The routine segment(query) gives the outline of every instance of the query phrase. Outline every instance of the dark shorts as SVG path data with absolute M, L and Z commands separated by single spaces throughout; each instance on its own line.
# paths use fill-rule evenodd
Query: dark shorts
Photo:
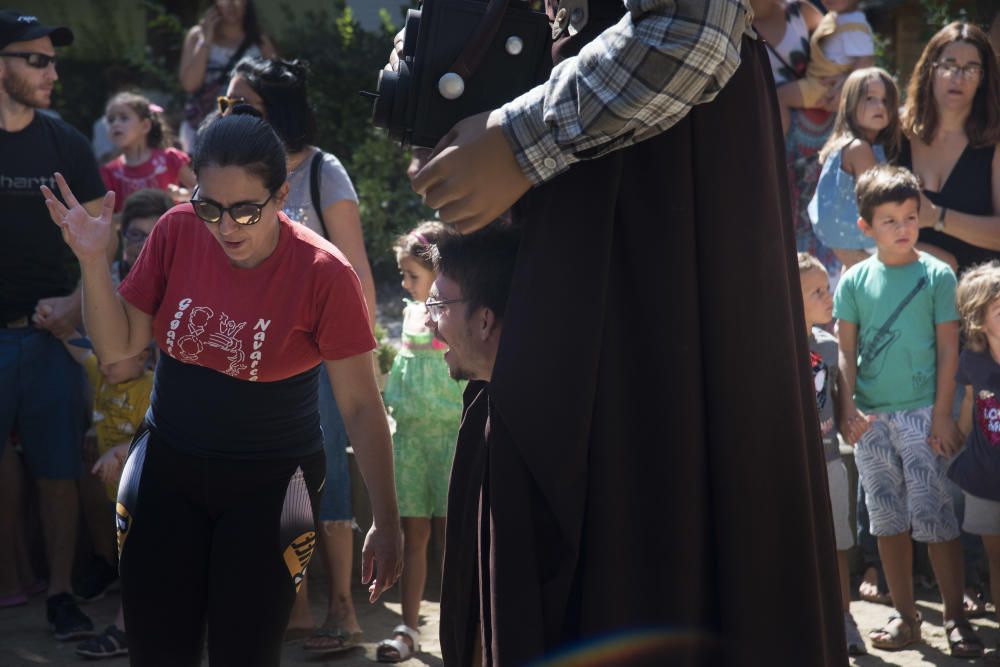
M 318 402 L 326 460 L 326 482 L 322 492 L 319 514 L 320 521 L 351 521 L 353 517 L 351 501 L 351 483 L 346 449 L 349 444 L 344 423 L 334 398 L 328 375 L 324 366 L 319 374 Z
M 27 465 L 32 474 L 41 479 L 77 479 L 82 471 L 82 443 L 87 415 L 83 368 L 72 359 L 59 340 L 45 331 L 28 327 L 16 329 L 0 329 L 0 455 L 10 433 L 16 432 L 22 444 Z

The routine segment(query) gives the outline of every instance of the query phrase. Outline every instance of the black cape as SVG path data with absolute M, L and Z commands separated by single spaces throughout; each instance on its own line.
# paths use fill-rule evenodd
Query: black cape
M 781 134 L 772 78 L 763 44 L 745 37 L 740 68 L 714 101 L 697 107 L 666 133 L 596 160 L 585 161 L 525 196 L 514 213 L 523 235 L 492 382 L 470 383 L 451 481 L 441 612 L 441 642 L 445 665 L 472 665 L 480 628 L 486 665 L 521 665 L 561 650 L 578 650 L 579 664 L 732 665 L 780 664 L 815 667 L 847 664 L 825 464 L 809 366 Z M 621 0 L 591 0 L 591 8 L 602 4 L 621 17 Z

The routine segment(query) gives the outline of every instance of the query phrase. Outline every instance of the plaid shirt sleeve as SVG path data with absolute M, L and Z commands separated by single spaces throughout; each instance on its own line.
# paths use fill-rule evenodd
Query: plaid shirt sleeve
M 558 64 L 548 80 L 500 108 L 500 125 L 524 173 L 536 185 L 552 178 L 579 160 L 594 158 L 651 137 L 671 127 L 688 113 L 692 106 L 713 100 L 739 66 L 741 40 L 753 20 L 748 0 L 623 0 L 628 11 L 620 21 L 583 47 L 579 54 Z

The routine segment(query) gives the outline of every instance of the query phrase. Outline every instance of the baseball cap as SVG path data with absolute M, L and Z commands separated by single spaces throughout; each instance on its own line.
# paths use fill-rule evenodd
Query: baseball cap
M 29 41 L 49 35 L 54 46 L 67 46 L 73 42 L 73 32 L 67 27 L 43 26 L 36 17 L 9 10 L 1 10 L 0 15 L 0 49 L 5 47 L 12 42 Z

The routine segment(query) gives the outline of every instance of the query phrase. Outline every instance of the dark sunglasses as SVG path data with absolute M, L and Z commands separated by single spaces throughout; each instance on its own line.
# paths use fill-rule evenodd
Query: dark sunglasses
M 44 69 L 50 65 L 56 63 L 56 56 L 33 52 L 0 52 L 0 56 L 9 57 L 15 57 L 24 59 L 31 68 Z
M 191 200 L 195 213 L 203 222 L 215 224 L 220 223 L 224 214 L 228 212 L 237 224 L 249 226 L 258 223 L 261 218 L 263 208 L 267 205 L 274 196 L 273 191 L 263 203 L 238 203 L 226 208 L 219 203 L 209 200 L 196 198 L 198 194 L 197 188 Z
M 219 113 L 224 115 L 231 108 L 239 104 L 249 104 L 249 102 L 246 98 L 240 97 L 219 96 L 217 99 L 217 104 Z

